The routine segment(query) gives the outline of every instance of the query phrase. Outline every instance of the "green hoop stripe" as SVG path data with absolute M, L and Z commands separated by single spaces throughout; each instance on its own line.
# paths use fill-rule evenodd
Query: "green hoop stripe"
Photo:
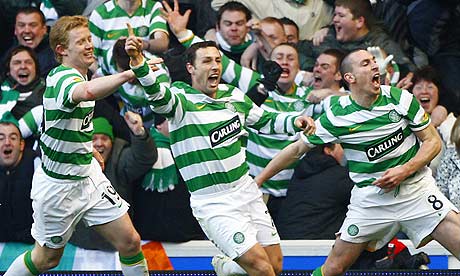
M 27 251 L 24 257 L 24 261 L 26 266 L 30 272 L 34 275 L 38 275 L 40 273 L 33 263 L 32 261 L 31 254 L 31 250 Z
M 130 257 L 126 257 L 120 256 L 120 258 L 119 258 L 121 263 L 127 265 L 134 265 L 140 262 L 145 259 L 142 251 L 139 252 L 139 253 L 135 255 Z

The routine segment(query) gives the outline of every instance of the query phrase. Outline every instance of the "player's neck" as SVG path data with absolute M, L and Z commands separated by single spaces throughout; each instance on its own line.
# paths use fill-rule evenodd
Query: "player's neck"
M 62 64 L 63 65 L 67 67 L 73 68 L 80 72 L 84 77 L 86 77 L 88 72 L 88 69 L 90 68 L 86 67 L 78 66 L 74 64 L 68 63 L 70 62 L 63 61 Z
M 370 94 L 366 93 L 366 94 L 361 92 L 355 93 L 354 94 L 352 90 L 351 95 L 352 99 L 360 106 L 366 108 L 370 108 L 377 100 L 379 96 L 379 94 Z

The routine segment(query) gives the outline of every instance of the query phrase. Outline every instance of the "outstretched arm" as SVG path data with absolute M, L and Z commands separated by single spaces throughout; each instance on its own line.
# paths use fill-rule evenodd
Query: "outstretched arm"
M 111 94 L 124 83 L 130 79 L 134 78 L 134 73 L 130 70 L 119 73 L 103 77 L 93 79 L 89 81 L 84 81 L 77 85 L 72 95 L 72 101 L 75 103 L 79 103 L 85 101 L 91 101 L 100 99 L 105 97 Z
M 269 163 L 261 173 L 254 178 L 259 187 L 266 181 L 275 175 L 282 170 L 288 167 L 295 162 L 301 158 L 304 154 L 311 149 L 304 143 L 302 139 L 298 139 L 297 141 L 291 144 L 278 153 Z

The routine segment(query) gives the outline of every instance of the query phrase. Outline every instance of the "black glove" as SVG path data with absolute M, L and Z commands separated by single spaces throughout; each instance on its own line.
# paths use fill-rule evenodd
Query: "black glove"
M 277 84 L 277 82 L 283 70 L 279 64 L 273 61 L 269 60 L 264 63 L 262 70 L 263 77 L 257 81 L 262 84 L 263 84 L 265 88 L 269 91 L 279 90 L 279 88 Z
M 279 86 L 278 88 L 277 82 L 282 72 L 282 69 L 278 63 L 269 60 L 264 63 L 262 71 L 263 77 L 257 80 L 257 84 L 252 87 L 247 93 L 247 95 L 255 104 L 259 106 L 265 101 L 268 96 L 268 91 L 279 91 Z

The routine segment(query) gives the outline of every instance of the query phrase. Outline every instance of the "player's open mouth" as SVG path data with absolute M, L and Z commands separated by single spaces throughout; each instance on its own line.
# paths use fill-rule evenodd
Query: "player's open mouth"
M 374 85 L 380 85 L 380 75 L 379 73 L 375 73 L 372 78 L 372 81 Z
M 5 149 L 3 152 L 3 154 L 7 156 L 11 154 L 12 153 L 12 149 Z
M 208 80 L 212 86 L 217 86 L 219 83 L 219 74 L 211 74 L 208 78 Z

